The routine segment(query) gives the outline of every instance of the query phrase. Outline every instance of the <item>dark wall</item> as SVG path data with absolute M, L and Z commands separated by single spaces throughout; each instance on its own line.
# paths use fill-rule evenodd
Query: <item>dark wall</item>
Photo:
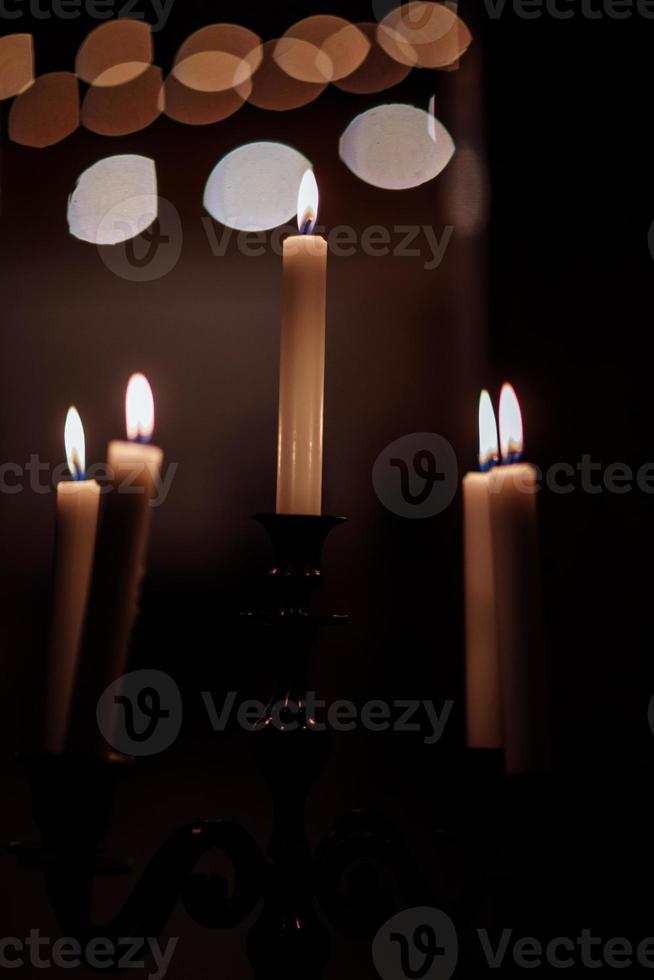
M 509 11 L 495 21 L 470 2 L 460 8 L 476 39 L 457 73 L 416 72 L 395 91 L 363 99 L 330 91 L 305 109 L 277 115 L 250 107 L 212 128 L 185 127 L 163 119 L 138 135 L 111 141 L 83 131 L 42 152 L 2 142 L 0 456 L 23 464 L 33 452 L 58 463 L 65 409 L 74 400 L 87 423 L 90 459 L 101 459 L 106 440 L 121 434 L 124 385 L 132 370 L 145 370 L 156 389 L 158 441 L 179 468 L 169 500 L 155 516 L 150 563 L 133 663 L 162 667 L 175 677 L 192 707 L 203 688 L 262 697 L 271 674 L 265 639 L 240 627 L 237 611 L 257 601 L 268 553 L 266 540 L 247 515 L 274 507 L 280 258 L 212 255 L 202 221 L 201 193 L 211 168 L 226 152 L 251 139 L 280 139 L 308 154 L 321 181 L 323 223 L 402 225 L 456 226 L 441 268 L 425 272 L 422 258 L 333 258 L 330 263 L 324 507 L 351 518 L 327 549 L 325 604 L 353 613 L 349 630 L 322 639 L 315 662 L 315 683 L 328 697 L 453 698 L 457 705 L 443 745 L 428 751 L 417 738 L 340 737 L 330 772 L 311 806 L 310 829 L 323 833 L 347 806 L 377 803 L 421 834 L 451 807 L 442 762 L 462 742 L 461 498 L 433 521 L 407 521 L 384 510 L 371 485 L 373 461 L 392 440 L 411 432 L 438 431 L 455 446 L 461 474 L 475 465 L 477 390 L 512 379 L 523 402 L 529 459 L 545 468 L 558 461 L 576 465 L 585 453 L 604 466 L 619 461 L 637 468 L 651 457 L 648 332 L 652 151 L 649 143 L 650 21 L 520 19 Z M 642 492 L 589 494 L 579 489 L 567 495 L 542 493 L 543 559 L 556 766 L 592 783 L 596 771 L 618 788 L 609 810 L 641 790 L 637 769 L 649 750 L 647 716 L 651 679 L 648 556 L 652 499 Z M 0 498 L 3 764 L 9 801 L 0 820 L 5 836 L 20 834 L 29 822 L 28 801 L 9 754 L 36 731 L 55 499 L 27 492 Z M 451 219 L 457 159 L 438 181 L 402 194 L 375 190 L 356 179 L 337 158 L 338 137 L 354 114 L 383 101 L 425 104 L 435 89 L 439 115 L 457 142 L 489 147 L 491 231 L 465 238 Z M 131 284 L 111 273 L 95 249 L 68 236 L 65 203 L 78 175 L 98 157 L 133 151 L 156 158 L 161 195 L 178 209 L 183 229 L 182 255 L 173 272 L 155 283 Z M 264 789 L 249 772 L 240 732 L 210 740 L 206 720 L 191 708 L 185 737 L 171 754 L 143 765 L 140 784 L 125 791 L 116 825 L 119 844 L 148 851 L 175 823 L 208 811 L 238 816 L 264 840 L 269 816 Z M 179 4 L 157 46 L 164 67 L 182 38 L 209 20 L 239 20 L 270 38 L 308 11 L 299 3 L 262 15 Z M 76 22 L 68 31 L 36 25 L 40 71 L 71 67 L 83 29 Z M 36 885 L 0 858 L 19 899 L 13 929 L 25 929 Z M 364 4 L 341 11 L 351 19 L 373 19 Z M 369 969 L 365 955 L 347 948 L 354 969 Z M 232 975 L 244 977 L 235 940 Z

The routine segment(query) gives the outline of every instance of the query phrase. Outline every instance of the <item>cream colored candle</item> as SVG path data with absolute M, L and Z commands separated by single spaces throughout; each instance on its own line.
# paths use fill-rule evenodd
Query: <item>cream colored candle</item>
M 525 463 L 510 462 L 522 454 L 522 422 L 518 401 L 511 386 L 504 385 L 500 401 L 500 441 L 504 465 L 492 470 L 489 483 L 491 503 L 494 569 L 500 650 L 506 761 L 507 772 L 517 774 L 541 771 L 549 769 L 550 749 L 547 681 L 539 556 L 537 509 L 538 475 L 535 468 Z
M 77 410 L 71 407 L 66 420 L 65 439 L 68 464 L 73 480 L 60 482 L 57 488 L 57 512 L 50 635 L 49 640 L 45 727 L 45 750 L 59 755 L 64 748 L 68 726 L 92 571 L 99 511 L 100 487 L 96 481 L 85 479 L 85 442 L 83 426 Z
M 99 732 L 96 716 L 97 703 L 104 689 L 126 671 L 131 631 L 137 615 L 152 513 L 152 500 L 155 495 L 163 458 L 162 449 L 147 444 L 154 430 L 154 405 L 149 384 L 143 375 L 133 375 L 128 387 L 126 405 L 128 441 L 113 441 L 108 447 L 108 463 L 112 489 L 105 499 L 100 523 L 86 627 L 84 637 L 80 679 L 71 744 L 73 751 L 97 755 L 106 753 L 107 747 Z M 109 723 L 105 718 L 103 728 L 106 733 Z
M 317 218 L 318 188 L 312 171 L 307 171 L 299 189 L 298 224 L 302 234 L 289 237 L 284 243 L 283 266 L 283 310 L 281 331 L 277 490 L 277 513 L 320 515 L 322 507 L 323 427 L 325 356 L 326 288 L 328 244 L 324 238 L 311 234 Z
M 499 641 L 496 604 L 489 483 L 492 475 L 486 470 L 497 462 L 499 451 L 496 422 L 489 393 L 485 391 L 481 395 L 479 408 L 480 460 L 481 472 L 468 474 L 463 480 L 466 667 L 467 744 L 470 748 L 499 749 L 504 745 Z

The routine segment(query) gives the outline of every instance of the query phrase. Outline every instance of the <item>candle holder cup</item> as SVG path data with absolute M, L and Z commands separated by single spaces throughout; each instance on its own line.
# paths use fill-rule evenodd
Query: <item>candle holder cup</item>
M 94 865 L 96 873 L 117 873 L 129 870 L 129 863 L 110 856 L 105 841 L 116 788 L 133 763 L 131 758 L 113 752 L 102 761 L 45 753 L 17 754 L 17 760 L 25 769 L 31 788 L 33 818 L 41 839 L 31 842 L 17 841 L 10 844 L 10 850 L 18 856 L 24 864 L 39 867 L 51 865 L 59 854 L 74 851 L 94 855 Z

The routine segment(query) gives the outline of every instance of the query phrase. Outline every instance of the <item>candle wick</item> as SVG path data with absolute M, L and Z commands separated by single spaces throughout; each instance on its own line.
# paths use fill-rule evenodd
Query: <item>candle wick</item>
M 84 481 L 85 473 L 80 464 L 80 459 L 77 451 L 73 451 L 70 463 L 70 470 L 73 481 L 78 482 Z
M 493 469 L 498 466 L 500 461 L 498 456 L 493 456 L 489 458 L 483 458 L 479 457 L 479 465 L 481 473 L 485 473 L 489 472 Z

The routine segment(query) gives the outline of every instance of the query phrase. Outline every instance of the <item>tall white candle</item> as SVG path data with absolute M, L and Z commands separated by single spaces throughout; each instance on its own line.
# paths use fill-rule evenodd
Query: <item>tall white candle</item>
M 85 435 L 80 417 L 75 407 L 70 407 L 65 426 L 65 443 L 69 469 L 73 480 L 59 482 L 57 489 L 57 511 L 51 618 L 48 657 L 44 747 L 48 753 L 60 754 L 64 748 L 69 720 L 93 565 L 100 499 L 100 485 L 95 481 L 85 479 Z
M 492 534 L 490 484 L 490 468 L 497 463 L 499 452 L 496 421 L 489 393 L 483 390 L 479 403 L 480 466 L 482 471 L 467 474 L 463 482 L 464 512 L 464 545 L 466 656 L 467 743 L 470 748 L 499 749 L 504 745 L 499 641 L 496 602 Z
M 277 513 L 320 515 L 322 507 L 323 427 L 324 400 L 327 243 L 323 237 L 311 234 L 317 220 L 318 202 L 318 188 L 312 171 L 307 171 L 301 185 L 298 204 L 298 223 L 301 235 L 289 237 L 284 243 L 283 264 L 283 309 L 281 333 L 277 487 Z
M 73 750 L 87 754 L 106 754 L 107 746 L 99 732 L 96 717 L 97 703 L 104 689 L 126 671 L 131 631 L 137 614 L 152 512 L 152 500 L 155 494 L 163 458 L 162 450 L 148 444 L 154 429 L 154 403 L 150 387 L 144 375 L 133 375 L 128 386 L 126 401 L 127 441 L 113 441 L 108 447 L 108 463 L 112 490 L 105 498 L 100 524 L 83 647 L 74 726 L 71 733 Z M 111 722 L 105 718 L 105 732 Z
M 523 451 L 522 419 L 517 398 L 511 385 L 504 385 L 500 400 L 500 441 L 503 465 L 493 470 L 490 477 L 490 486 L 496 601 L 500 649 L 506 766 L 509 773 L 519 774 L 547 770 L 550 760 L 549 718 L 536 499 L 538 488 L 537 472 L 533 466 L 517 462 Z

